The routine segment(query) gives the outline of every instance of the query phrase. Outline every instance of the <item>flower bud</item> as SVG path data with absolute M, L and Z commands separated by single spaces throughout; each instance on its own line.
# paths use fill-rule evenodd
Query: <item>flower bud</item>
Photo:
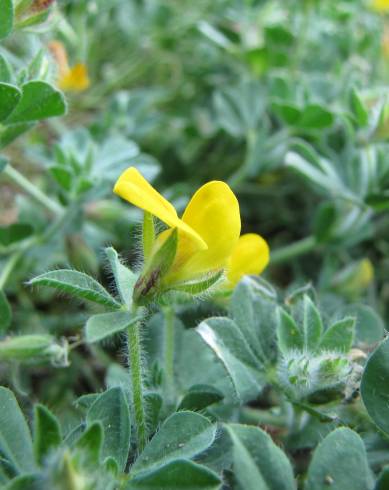
M 292 351 L 283 357 L 279 365 L 278 373 L 280 381 L 287 391 L 297 398 L 303 398 L 316 392 L 335 387 L 346 382 L 351 370 L 351 362 L 344 354 L 336 352 L 326 352 L 316 356 L 313 356 L 306 352 L 298 351 Z
M 24 336 L 11 337 L 0 341 L 0 361 L 14 361 L 23 362 L 49 360 L 56 366 L 65 366 L 68 364 L 67 357 L 68 350 L 66 344 L 62 345 L 55 342 L 53 337 L 49 335 L 22 335 Z
M 146 304 L 154 299 L 156 295 L 161 292 L 161 283 L 164 277 L 169 271 L 174 261 L 177 250 L 178 234 L 177 229 L 167 231 L 167 235 L 164 235 L 163 240 L 157 240 L 153 250 L 134 288 L 133 299 L 135 304 L 142 305 Z
M 365 258 L 348 266 L 335 275 L 332 282 L 332 286 L 339 292 L 351 298 L 359 296 L 371 283 L 374 278 L 374 269 L 370 259 Z

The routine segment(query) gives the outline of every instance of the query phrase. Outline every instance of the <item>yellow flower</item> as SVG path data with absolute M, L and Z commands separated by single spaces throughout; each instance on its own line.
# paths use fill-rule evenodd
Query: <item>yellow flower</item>
M 353 263 L 337 273 L 333 279 L 332 286 L 338 291 L 350 297 L 357 297 L 370 286 L 374 279 L 374 266 L 368 258 L 364 258 Z
M 71 67 L 69 65 L 66 51 L 63 44 L 58 41 L 53 41 L 49 44 L 49 48 L 58 65 L 58 81 L 57 79 L 58 86 L 61 90 L 78 92 L 86 89 L 89 87 L 90 83 L 86 65 L 82 63 L 78 63 Z
M 232 191 L 226 183 L 219 181 L 212 181 L 202 186 L 194 195 L 186 208 L 182 218 L 179 218 L 174 207 L 146 181 L 136 168 L 130 167 L 119 178 L 114 188 L 115 193 L 132 204 L 150 213 L 166 224 L 171 229 L 162 232 L 157 238 L 155 246 L 159 248 L 165 241 L 173 228 L 178 230 L 178 242 L 176 255 L 173 263 L 169 271 L 162 281 L 166 284 L 174 284 L 199 278 L 209 273 L 218 271 L 225 268 L 239 238 L 241 225 L 238 201 Z
M 85 65 L 81 63 L 77 63 L 77 64 L 70 68 L 65 72 L 60 75 L 58 81 L 58 86 L 61 90 L 68 91 L 83 91 L 87 89 L 90 85 L 90 81 L 88 76 L 87 69 Z
M 384 13 L 389 11 L 389 0 L 372 0 L 372 7 L 375 11 Z
M 259 275 L 265 269 L 269 262 L 270 256 L 269 246 L 265 240 L 257 234 L 249 233 L 241 236 L 234 248 L 228 262 L 227 273 L 228 287 L 234 287 L 244 275 Z

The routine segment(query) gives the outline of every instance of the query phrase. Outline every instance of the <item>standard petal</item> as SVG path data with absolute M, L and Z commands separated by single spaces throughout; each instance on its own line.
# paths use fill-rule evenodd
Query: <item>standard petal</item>
M 114 192 L 121 197 L 137 207 L 149 212 L 153 215 L 172 228 L 177 228 L 191 237 L 195 243 L 197 249 L 202 249 L 206 248 L 206 244 L 199 234 L 179 218 L 175 209 L 172 204 L 167 201 L 159 192 L 155 190 L 136 168 L 131 167 L 124 171 L 117 181 L 114 187 Z
M 194 194 L 185 211 L 182 220 L 200 235 L 207 245 L 208 249 L 195 252 L 191 239 L 181 232 L 179 239 L 177 257 L 171 275 L 166 279 L 170 282 L 187 280 L 208 272 L 225 267 L 228 259 L 238 240 L 241 226 L 239 204 L 234 194 L 226 183 L 218 181 L 213 181 L 204 185 Z
M 240 237 L 229 259 L 228 266 L 227 277 L 229 284 L 233 286 L 238 283 L 243 275 L 255 274 L 259 274 L 264 270 L 268 263 L 270 254 L 267 242 L 260 235 L 248 233 L 250 234 L 245 234 Z

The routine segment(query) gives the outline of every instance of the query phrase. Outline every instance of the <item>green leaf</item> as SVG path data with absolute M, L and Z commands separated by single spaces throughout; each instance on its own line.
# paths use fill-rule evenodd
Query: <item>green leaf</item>
M 48 169 L 55 180 L 61 188 L 68 192 L 72 189 L 73 181 L 73 176 L 71 172 L 66 168 L 60 165 L 55 165 L 51 167 Z
M 389 338 L 381 343 L 377 349 L 372 353 L 367 362 L 363 374 L 361 384 L 361 391 L 362 399 L 369 415 L 376 425 L 383 431 L 389 434 L 389 344 Z
M 25 83 L 22 87 L 22 95 L 18 105 L 6 121 L 7 124 L 23 123 L 35 121 L 66 114 L 66 104 L 62 93 L 46 82 L 36 80 Z
M 351 108 L 356 121 L 358 126 L 362 127 L 367 125 L 369 117 L 368 111 L 364 105 L 364 104 L 358 93 L 355 89 L 351 90 L 350 98 Z
M 377 480 L 376 485 L 373 490 L 387 490 L 389 487 L 389 467 L 385 467 L 382 471 Z
M 295 152 L 291 151 L 286 154 L 285 161 L 286 166 L 290 167 L 303 176 L 309 181 L 319 188 L 328 195 L 338 195 L 349 198 L 353 197 L 345 187 L 342 181 L 333 168 L 331 164 L 321 159 L 314 153 L 312 154 L 311 150 L 309 147 L 310 158 L 314 156 L 314 161 L 306 158 Z M 306 153 L 306 145 L 299 145 L 299 151 Z
M 288 459 L 281 449 L 275 445 L 270 436 L 259 428 L 235 424 L 230 424 L 225 426 L 231 438 L 233 445 L 233 460 L 234 474 L 238 484 L 238 488 L 242 490 L 295 490 L 296 486 L 291 465 Z
M 336 322 L 329 327 L 324 334 L 320 343 L 320 348 L 324 350 L 347 352 L 351 349 L 354 337 L 355 329 L 355 318 L 346 318 Z
M 337 212 L 335 207 L 332 202 L 328 202 L 322 204 L 319 208 L 315 216 L 313 231 L 316 238 L 317 242 L 324 243 L 332 238 L 332 233 L 335 227 L 336 222 L 337 218 Z
M 224 397 L 222 393 L 218 390 L 212 386 L 204 385 L 193 385 L 189 390 L 184 396 L 181 401 L 177 410 L 186 410 L 199 411 L 204 409 L 212 404 L 220 402 Z
M 257 357 L 262 363 L 273 362 L 276 355 L 276 327 L 277 323 L 276 306 L 276 293 L 265 281 L 260 278 L 254 279 L 246 275 L 240 282 L 234 290 L 230 303 L 230 314 L 241 331 L 245 339 Z
M 45 406 L 39 404 L 34 406 L 34 448 L 35 458 L 38 463 L 42 464 L 49 455 L 52 450 L 60 445 L 62 441 L 60 426 L 58 421 L 54 414 Z
M 4 387 L 0 387 L 0 449 L 5 458 L 9 461 L 15 469 L 17 473 L 30 472 L 34 471 L 35 467 L 33 449 L 30 431 L 26 421 L 20 409 L 17 401 L 12 391 Z
M 357 304 L 348 305 L 344 308 L 341 309 L 341 315 L 356 317 L 355 336 L 356 345 L 360 344 L 363 348 L 366 345 L 373 345 L 382 340 L 384 336 L 385 330 L 384 323 L 382 319 L 373 308 L 367 305 L 355 303 Z
M 0 55 L 0 81 L 3 82 L 7 83 L 11 83 L 12 77 L 12 69 L 9 63 L 5 57 L 1 54 Z
M 7 299 L 7 298 L 4 292 L 0 289 L 0 334 L 4 334 L 9 327 L 11 323 L 12 319 L 12 311 Z
M 96 465 L 99 463 L 102 450 L 104 434 L 102 425 L 100 421 L 96 421 L 91 424 L 81 435 L 75 444 L 75 448 L 79 449 L 87 454 L 89 460 L 92 465 Z
M 347 428 L 339 428 L 330 433 L 319 445 L 316 449 L 309 467 L 306 486 L 306 490 L 343 490 L 347 489 L 360 490 L 368 490 L 372 488 L 370 470 L 367 461 L 365 447 L 359 435 L 353 431 Z
M 213 99 L 217 120 L 221 128 L 234 137 L 238 137 L 246 135 L 249 131 L 253 131 L 259 122 L 264 110 L 264 100 L 259 83 L 252 81 L 243 81 L 237 85 L 215 92 Z
M 139 475 L 131 479 L 125 490 L 134 490 L 138 489 L 145 490 L 218 490 L 222 484 L 217 474 L 205 467 L 186 460 L 177 459 L 154 471 L 144 474 Z
M 42 476 L 38 474 L 26 474 L 17 477 L 11 480 L 4 488 L 4 490 L 42 490 L 44 487 L 44 481 L 42 481 Z
M 135 284 L 137 280 L 137 275 L 135 274 L 128 268 L 121 263 L 118 255 L 115 249 L 110 247 L 105 249 L 105 252 L 110 264 L 114 277 L 116 286 L 120 297 L 123 303 L 127 305 L 128 309 L 131 309 L 132 303 L 132 299 L 133 291 Z
M 13 16 L 14 18 L 13 1 L 11 0 L 2 0 L 1 4 L 0 13 L 0 39 L 4 39 L 11 33 L 13 26 Z
M 278 346 L 280 350 L 284 354 L 291 350 L 300 350 L 303 348 L 304 342 L 299 329 L 293 318 L 284 310 L 281 307 L 279 310 L 277 331 L 278 341 Z
M 274 113 L 287 124 L 292 126 L 296 124 L 301 117 L 302 111 L 296 106 L 292 104 L 283 102 L 277 102 L 272 103 L 271 107 Z
M 147 428 L 149 433 L 153 433 L 157 431 L 159 425 L 160 419 L 160 413 L 162 408 L 163 402 L 163 398 L 159 393 L 155 392 L 146 392 L 145 395 L 145 405 L 147 408 Z
M 88 275 L 78 271 L 63 269 L 59 269 L 42 274 L 29 281 L 29 285 L 45 286 L 54 288 L 77 297 L 84 299 L 109 307 L 116 309 L 120 308 L 120 304 L 109 294 L 103 286 L 94 279 Z
M 79 397 L 73 402 L 75 406 L 85 409 L 89 409 L 90 407 L 94 402 L 100 395 L 101 394 L 95 393 L 87 393 L 89 394 L 82 395 Z
M 262 376 L 261 365 L 257 360 L 239 329 L 233 321 L 228 318 L 210 318 L 204 321 L 196 328 L 196 332 L 200 335 L 203 340 L 213 351 L 216 356 L 222 363 L 234 387 L 235 393 L 240 400 L 246 400 L 257 396 L 263 388 L 264 381 Z
M 40 24 L 46 21 L 49 15 L 49 9 L 45 9 L 40 12 L 39 11 L 35 14 L 22 19 L 18 22 L 17 27 L 18 29 L 22 29 L 36 25 Z
M 240 329 L 245 339 L 259 358 L 263 361 L 264 351 L 257 335 L 256 321 L 257 317 L 252 296 L 252 292 L 250 284 L 248 281 L 244 280 L 238 284 L 233 293 L 230 304 L 230 312 L 235 322 Z
M 384 191 L 377 193 L 370 193 L 365 197 L 365 201 L 369 206 L 373 207 L 375 211 L 380 212 L 387 211 L 389 208 L 389 191 L 385 190 Z
M 19 101 L 22 94 L 20 90 L 15 86 L 4 82 L 0 82 L 0 122 L 5 120 L 12 112 L 17 105 Z
M 18 241 L 20 241 L 28 237 L 33 233 L 34 229 L 30 224 L 20 223 L 14 223 L 7 226 L 0 226 L 0 245 L 6 247 Z
M 334 117 L 332 113 L 323 107 L 317 104 L 310 104 L 304 108 L 301 118 L 297 121 L 297 126 L 308 130 L 317 129 L 323 129 L 328 127 L 332 125 L 334 121 Z
M 216 284 L 217 284 L 224 274 L 223 270 L 211 275 L 205 279 L 197 281 L 190 281 L 186 283 L 174 285 L 172 289 L 193 295 L 198 295 L 203 293 L 207 291 L 211 288 Z
M 321 316 L 318 310 L 308 295 L 304 295 L 304 309 L 303 324 L 304 344 L 304 348 L 308 351 L 315 351 L 319 343 L 322 334 L 323 328 Z
M 197 413 L 184 411 L 173 414 L 166 420 L 138 458 L 132 468 L 130 473 L 135 474 L 146 471 L 150 471 L 167 464 L 178 458 L 191 458 L 204 451 L 213 443 L 216 432 L 216 426 L 203 416 Z
M 91 343 L 98 342 L 102 340 L 126 329 L 138 321 L 142 317 L 138 316 L 132 316 L 130 312 L 126 311 L 127 312 L 112 312 L 95 315 L 90 317 L 86 323 L 85 330 L 86 342 Z
M 101 456 L 103 460 L 108 457 L 114 458 L 122 470 L 125 468 L 127 461 L 130 444 L 131 430 L 129 409 L 126 397 L 123 391 L 120 387 L 114 387 L 101 394 L 88 410 L 86 418 L 88 425 L 96 421 L 100 421 L 104 430 L 104 441 Z

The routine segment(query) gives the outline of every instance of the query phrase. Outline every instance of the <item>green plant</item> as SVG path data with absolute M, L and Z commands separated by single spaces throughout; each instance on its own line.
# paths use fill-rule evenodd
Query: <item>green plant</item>
M 0 381 L 0 487 L 7 490 L 172 489 L 312 490 L 337 489 L 382 490 L 388 485 L 388 303 L 388 181 L 387 15 L 365 0 L 200 0 L 196 2 L 148 0 L 77 1 L 3 0 L 0 9 Z M 142 210 L 128 206 L 113 195 L 112 191 Z

